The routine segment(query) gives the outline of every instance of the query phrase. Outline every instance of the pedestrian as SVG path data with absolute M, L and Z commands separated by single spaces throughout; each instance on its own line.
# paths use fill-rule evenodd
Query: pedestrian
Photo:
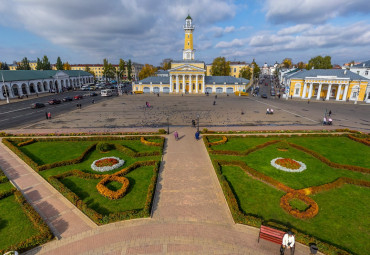
M 291 255 L 294 255 L 295 245 L 295 238 L 292 232 L 290 231 L 288 231 L 283 237 L 282 244 L 280 248 L 280 254 L 285 254 L 285 249 L 289 249 Z
M 80 102 L 79 106 L 80 110 L 82 108 L 82 104 Z
M 198 141 L 200 137 L 200 133 L 198 130 L 195 134 L 196 141 L 197 139 Z
M 178 141 L 178 132 L 176 130 L 174 133 L 175 140 Z
M 292 100 L 292 96 L 291 94 L 291 98 Z
M 48 112 L 48 119 L 51 119 L 51 112 Z
M 215 99 L 217 99 L 217 95 L 215 95 Z
M 28 98 L 28 94 L 26 94 L 26 98 Z
M 158 92 L 157 97 L 159 97 L 159 93 Z
M 270 109 L 268 108 L 267 107 L 266 114 L 270 114 Z
M 192 120 L 192 126 L 195 127 L 196 125 L 195 120 Z
M 45 112 L 46 119 L 48 119 L 48 114 L 49 113 Z
M 92 104 L 96 103 L 95 102 L 94 98 L 93 100 L 92 98 Z
M 330 117 L 332 113 L 330 109 L 328 115 Z
M 310 103 L 310 99 L 308 99 L 307 103 L 309 104 Z
M 213 105 L 216 105 L 216 101 L 215 102 L 214 100 Z

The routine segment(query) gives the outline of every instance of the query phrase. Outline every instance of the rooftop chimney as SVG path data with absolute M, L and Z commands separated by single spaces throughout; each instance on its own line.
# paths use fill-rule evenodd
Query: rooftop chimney
M 344 70 L 344 74 L 346 75 L 347 74 L 347 70 Z
M 353 67 L 353 63 L 351 63 L 351 67 Z
M 365 63 L 363 63 L 363 67 L 365 67 Z

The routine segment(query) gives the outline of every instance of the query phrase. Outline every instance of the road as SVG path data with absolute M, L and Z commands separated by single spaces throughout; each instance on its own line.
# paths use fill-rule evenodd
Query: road
M 46 118 L 45 113 L 50 111 L 52 118 L 64 113 L 74 110 L 76 107 L 77 103 L 80 103 L 83 107 L 92 103 L 92 98 L 97 102 L 109 99 L 101 96 L 90 97 L 89 92 L 83 91 L 73 91 L 71 92 L 66 92 L 58 94 L 52 94 L 45 96 L 29 99 L 23 99 L 17 102 L 13 102 L 9 104 L 4 104 L 0 105 L 0 130 L 12 128 L 21 126 L 25 126 L 30 125 Z M 65 97 L 69 96 L 72 97 L 79 94 L 84 95 L 83 99 L 66 102 L 62 102 L 61 104 L 53 105 L 48 105 L 48 100 L 55 98 L 61 100 Z M 31 109 L 31 104 L 35 103 L 37 102 L 44 103 L 46 107 L 35 109 Z

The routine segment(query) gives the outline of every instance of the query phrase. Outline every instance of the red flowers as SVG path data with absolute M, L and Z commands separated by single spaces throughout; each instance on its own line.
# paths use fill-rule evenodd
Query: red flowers
M 105 158 L 100 160 L 99 160 L 95 162 L 95 164 L 97 167 L 112 166 L 120 162 L 117 159 L 113 158 Z
M 299 163 L 292 159 L 288 158 L 280 158 L 282 159 L 278 159 L 274 162 L 277 164 L 281 166 L 286 168 L 295 170 L 300 168 L 302 166 Z

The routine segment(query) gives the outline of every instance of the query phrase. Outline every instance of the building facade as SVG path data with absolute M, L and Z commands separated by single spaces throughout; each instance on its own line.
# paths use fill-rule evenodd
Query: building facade
M 246 86 L 249 82 L 248 80 L 231 76 L 207 76 L 207 68 L 204 62 L 195 60 L 195 50 L 193 47 L 193 32 L 195 28 L 192 23 L 192 19 L 189 14 L 185 20 L 185 24 L 183 27 L 185 33 L 183 53 L 183 59 L 179 61 L 171 61 L 171 69 L 168 70 L 168 76 L 149 77 L 137 82 L 133 85 L 133 92 L 154 93 L 200 94 L 211 93 L 234 93 L 238 91 L 245 91 Z
M 16 98 L 25 95 L 29 95 L 47 93 L 52 91 L 54 92 L 58 92 L 70 89 L 78 88 L 86 83 L 92 83 L 94 79 L 93 75 L 84 71 L 60 70 L 47 70 L 43 71 L 31 70 L 25 70 L 9 71 L 4 70 L 0 72 L 0 99 L 3 100 L 7 98 Z
M 306 99 L 346 101 L 368 101 L 370 95 L 366 92 L 369 85 L 369 80 L 359 75 L 348 70 L 336 69 L 313 69 L 311 70 L 306 70 L 295 72 L 287 76 L 287 86 L 288 96 L 294 98 Z

